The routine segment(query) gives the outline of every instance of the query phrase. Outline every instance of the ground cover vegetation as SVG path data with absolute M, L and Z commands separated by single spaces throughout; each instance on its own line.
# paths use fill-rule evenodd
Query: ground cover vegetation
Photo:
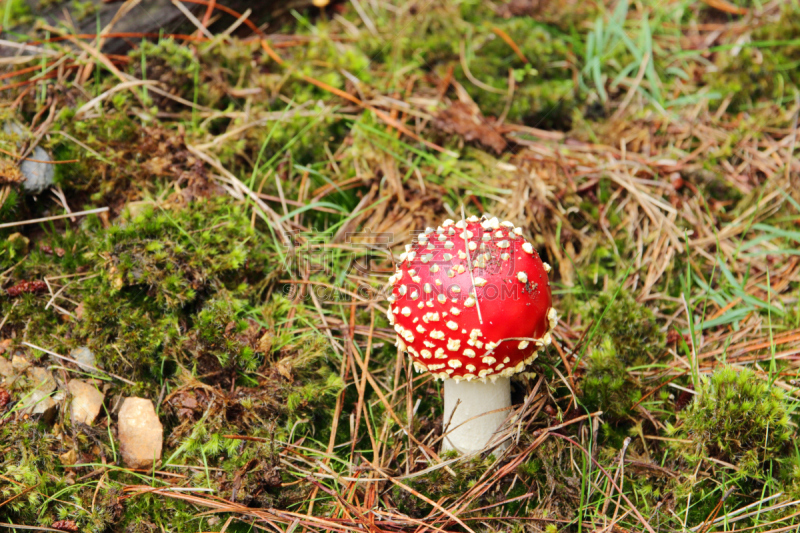
M 223 0 L 205 3 L 188 34 L 130 37 L 127 55 L 105 54 L 97 37 L 40 21 L 26 34 L 5 31 L 0 66 L 0 121 L 17 126 L 0 128 L 0 368 L 0 523 L 65 531 L 515 531 L 694 531 L 782 531 L 798 527 L 800 484 L 797 405 L 800 337 L 800 161 L 797 157 L 800 104 L 800 3 L 795 0 L 553 2 L 548 0 L 350 1 L 292 11 L 288 20 L 265 25 L 222 9 Z M 463 204 L 467 216 L 487 212 L 516 223 L 552 266 L 554 301 L 560 317 L 552 346 L 512 383 L 515 405 L 504 430 L 508 447 L 464 458 L 441 453 L 442 387 L 398 353 L 386 315 L 385 289 L 395 259 L 418 230 L 459 215 Z M 126 468 L 118 444 L 118 413 L 123 397 L 151 399 L 165 431 L 162 458 L 149 470 Z M 92 425 L 72 422 L 64 382 L 91 379 L 104 394 L 103 409 Z M 55 184 L 40 193 L 26 192 L 19 166 L 36 145 L 52 154 Z M 41 385 L 34 369 L 47 369 L 57 382 L 50 413 L 32 413 L 27 402 Z M 0 2 L 4 28 L 37 20 L 22 1 Z M 91 369 L 69 356 L 87 348 L 97 360 Z M 230 30 L 206 31 L 210 19 Z

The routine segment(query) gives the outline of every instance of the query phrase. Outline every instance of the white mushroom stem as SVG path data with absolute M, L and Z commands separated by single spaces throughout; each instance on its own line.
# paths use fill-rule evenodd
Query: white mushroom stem
M 485 382 L 448 379 L 444 379 L 444 416 L 443 421 L 445 436 L 443 440 L 443 451 L 455 450 L 463 454 L 480 451 L 489 443 L 509 413 L 508 409 L 511 405 L 510 377 L 499 377 L 495 380 Z

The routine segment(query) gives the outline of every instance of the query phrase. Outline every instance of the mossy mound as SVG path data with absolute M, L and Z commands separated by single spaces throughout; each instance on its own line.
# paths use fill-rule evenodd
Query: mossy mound
M 673 436 L 691 441 L 691 443 L 676 443 L 680 452 L 688 461 L 695 462 L 705 457 L 711 457 L 731 463 L 749 474 L 758 476 L 762 466 L 772 460 L 782 457 L 792 432 L 782 390 L 773 386 L 750 370 L 724 367 L 717 370 L 702 382 L 692 403 L 678 418 L 678 426 L 668 426 L 668 432 Z

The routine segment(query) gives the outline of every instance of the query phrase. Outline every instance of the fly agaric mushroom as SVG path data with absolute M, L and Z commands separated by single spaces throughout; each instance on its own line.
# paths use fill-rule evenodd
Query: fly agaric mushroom
M 480 219 L 474 216 L 456 223 L 448 219 L 438 229 L 428 228 L 407 247 L 390 282 L 393 287 L 387 316 L 398 334 L 396 345 L 408 353 L 418 371 L 427 371 L 444 382 L 445 409 L 444 414 L 445 435 L 443 449 L 469 453 L 483 449 L 502 423 L 511 404 L 510 377 L 524 369 L 551 340 L 551 332 L 557 321 L 556 311 L 551 306 L 551 292 L 548 277 L 550 266 L 542 261 L 531 244 L 523 238 L 521 228 L 485 215 Z

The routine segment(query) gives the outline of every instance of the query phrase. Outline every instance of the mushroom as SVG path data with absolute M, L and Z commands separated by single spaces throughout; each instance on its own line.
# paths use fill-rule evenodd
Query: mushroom
M 505 419 L 511 404 L 510 377 L 522 371 L 551 340 L 551 332 L 558 319 L 553 308 L 548 273 L 550 269 L 514 224 L 485 215 L 455 222 L 449 219 L 436 229 L 428 228 L 407 246 L 390 281 L 392 288 L 387 315 L 398 335 L 396 345 L 408 353 L 419 372 L 427 372 L 444 381 L 444 449 L 470 453 L 484 449 Z

